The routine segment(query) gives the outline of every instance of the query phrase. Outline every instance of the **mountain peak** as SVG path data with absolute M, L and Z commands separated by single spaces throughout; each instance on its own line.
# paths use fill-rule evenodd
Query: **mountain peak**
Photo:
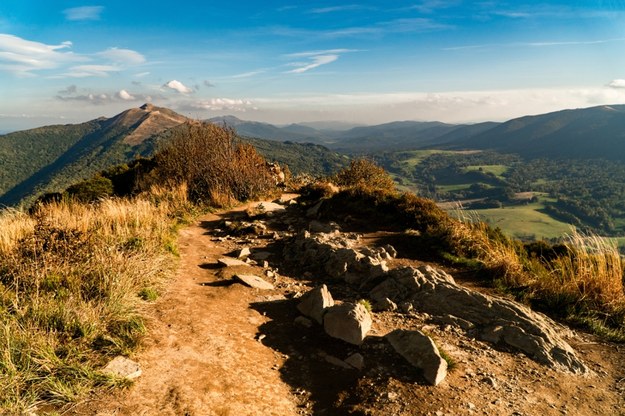
M 156 108 L 153 104 L 149 103 L 146 103 L 139 107 L 139 108 L 146 111 L 152 111 Z

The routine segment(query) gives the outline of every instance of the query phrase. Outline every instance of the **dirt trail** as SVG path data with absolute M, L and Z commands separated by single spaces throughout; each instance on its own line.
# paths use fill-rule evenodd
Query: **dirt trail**
M 282 381 L 278 370 L 283 364 L 283 357 L 256 340 L 258 327 L 266 323 L 269 319 L 248 306 L 261 296 L 260 291 L 237 284 L 225 285 L 214 263 L 230 249 L 227 244 L 212 242 L 206 228 L 222 220 L 222 216 L 213 214 L 203 217 L 195 224 L 179 232 L 180 265 L 174 280 L 169 283 L 167 291 L 155 306 L 154 315 L 149 324 L 148 346 L 134 358 L 142 365 L 143 374 L 127 392 L 91 401 L 86 407 L 77 406 L 74 414 L 117 415 L 296 415 L 296 408 L 288 385 Z M 248 273 L 254 269 L 257 274 L 262 272 L 258 267 L 246 268 Z
M 484 343 L 453 326 L 436 324 L 427 315 L 418 313 L 380 312 L 374 314 L 373 327 L 362 346 L 357 347 L 329 337 L 318 326 L 304 327 L 293 323 L 298 315 L 295 298 L 320 283 L 319 277 L 300 269 L 289 269 L 282 255 L 285 239 L 279 235 L 269 238 L 253 234 L 238 238 L 216 238 L 224 220 L 243 213 L 245 206 L 232 211 L 208 215 L 179 232 L 180 265 L 165 294 L 154 304 L 146 347 L 133 358 L 143 366 L 143 374 L 130 389 L 112 394 L 104 394 L 64 414 L 105 416 L 120 415 L 183 415 L 196 416 L 229 415 L 312 415 L 401 416 L 512 415 L 516 416 L 601 415 L 625 415 L 625 349 L 580 332 L 569 341 L 593 372 L 587 376 L 577 376 L 547 368 L 521 354 Z M 420 373 L 394 352 L 382 336 L 396 328 L 425 330 L 457 363 L 444 382 L 435 388 L 427 384 Z M 260 266 L 220 269 L 216 259 L 245 246 L 257 251 L 273 252 L 268 265 L 281 271 L 273 278 L 264 277 L 275 285 L 275 290 L 260 291 L 233 282 L 232 275 L 238 271 L 264 276 Z M 389 263 L 390 267 L 425 264 L 420 254 L 399 235 L 377 232 L 362 235 L 363 243 L 369 245 L 392 243 L 399 255 Z M 272 222 L 270 217 L 264 221 L 270 228 L 279 228 L 281 233 L 290 225 L 296 228 L 310 226 L 295 205 L 291 213 Z M 325 280 L 335 299 L 354 301 L 363 296 L 343 282 Z M 341 361 L 355 352 L 363 353 L 365 364 L 361 372 L 343 365 Z M 485 291 L 474 282 L 467 281 L 476 290 Z

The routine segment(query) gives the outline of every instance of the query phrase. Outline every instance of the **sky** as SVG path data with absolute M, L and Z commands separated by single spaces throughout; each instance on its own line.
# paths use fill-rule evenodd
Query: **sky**
M 397 120 L 440 121 L 454 123 L 501 121 L 524 115 L 599 105 L 625 103 L 625 0 L 571 1 L 355 0 L 342 2 L 309 0 L 305 2 L 266 0 L 211 1 L 114 0 L 100 1 L 0 0 L 0 133 L 44 125 L 82 122 L 102 116 L 109 117 L 148 101 L 197 119 L 229 114 L 245 119 L 281 124 L 296 122 L 338 120 L 372 125 Z

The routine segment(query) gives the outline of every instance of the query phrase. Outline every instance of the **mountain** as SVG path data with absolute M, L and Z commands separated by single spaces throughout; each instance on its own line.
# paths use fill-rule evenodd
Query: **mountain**
M 279 127 L 271 124 L 251 121 L 245 121 L 233 116 L 210 118 L 209 122 L 225 124 L 235 129 L 241 136 L 281 141 L 285 140 L 302 143 L 312 143 L 321 144 L 333 150 L 348 154 L 357 154 L 414 149 L 425 146 L 445 143 L 474 135 L 492 127 L 498 123 L 483 123 L 472 125 L 457 125 L 434 122 L 400 121 L 370 126 L 354 126 L 348 123 L 330 122 L 308 123 L 298 123 Z
M 62 189 L 69 184 L 94 174 L 113 165 L 130 161 L 138 155 L 146 156 L 152 153 L 154 149 L 153 135 L 185 122 L 187 118 L 168 109 L 146 104 L 141 107 L 127 110 L 111 118 L 102 118 L 75 125 L 58 125 L 11 133 L 0 137 L 0 163 L 4 168 L 0 178 L 0 204 L 14 205 L 26 197 L 57 189 Z
M 212 118 L 206 121 L 217 124 L 222 124 L 234 128 L 240 136 L 265 139 L 280 141 L 307 142 L 311 142 L 320 144 L 324 142 L 324 134 L 317 130 L 304 126 L 292 125 L 281 128 L 268 123 L 241 120 L 233 116 L 225 116 Z
M 625 105 L 613 105 L 560 111 L 539 115 L 516 118 L 470 137 L 454 141 L 448 147 L 454 149 L 488 149 L 506 153 L 516 153 L 529 158 L 539 158 L 605 159 L 625 161 Z
M 355 127 L 342 133 L 329 147 L 335 150 L 346 153 L 372 153 L 382 151 L 391 151 L 415 149 L 423 146 L 438 137 L 448 133 L 458 128 L 458 126 L 439 122 L 400 121 L 371 126 Z
M 15 132 L 0 136 L 0 205 L 29 204 L 42 193 L 62 191 L 70 185 L 116 165 L 130 162 L 138 156 L 152 156 L 159 142 L 167 139 L 168 133 L 189 119 L 169 109 L 146 104 L 138 108 L 129 109 L 111 118 L 103 117 L 80 124 L 56 125 Z M 311 144 L 287 143 L 258 139 L 250 140 L 267 159 L 288 165 L 294 174 L 306 172 L 318 175 L 329 174 L 345 164 L 345 158 L 322 146 Z M 237 118 L 231 118 L 228 122 L 237 122 Z

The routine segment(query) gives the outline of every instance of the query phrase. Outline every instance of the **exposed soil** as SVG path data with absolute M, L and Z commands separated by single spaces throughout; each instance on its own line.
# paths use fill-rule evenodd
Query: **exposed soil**
M 179 233 L 180 267 L 164 295 L 154 303 L 146 347 L 133 358 L 141 364 L 144 373 L 129 389 L 113 394 L 102 394 L 69 410 L 67 414 L 96 415 L 372 415 L 625 415 L 625 347 L 600 341 L 589 335 L 578 332 L 569 341 L 593 372 L 587 376 L 572 375 L 549 369 L 516 352 L 495 349 L 490 345 L 467 336 L 459 328 L 437 324 L 421 313 L 375 312 L 373 329 L 362 346 L 358 347 L 327 337 L 318 325 L 308 328 L 295 324 L 297 297 L 321 282 L 299 270 L 291 270 L 283 263 L 282 250 L 288 225 L 302 224 L 300 215 L 266 221 L 270 231 L 280 231 L 274 238 L 253 236 L 224 238 L 224 234 L 217 231 L 224 219 L 244 215 L 242 207 L 237 210 L 208 215 Z M 438 387 L 429 386 L 418 371 L 397 355 L 384 339 L 383 335 L 396 328 L 418 328 L 427 332 L 458 364 Z M 272 252 L 267 269 L 259 265 L 219 268 L 216 259 L 243 247 Z M 276 285 L 274 291 L 253 289 L 234 282 L 231 277 L 238 272 L 255 274 Z M 399 258 L 390 262 L 390 266 L 423 264 L 418 255 L 397 241 Z M 356 300 L 363 296 L 337 281 L 326 282 L 335 299 Z M 342 360 L 356 352 L 362 353 L 365 361 L 363 370 L 344 368 Z M 363 243 L 370 244 L 400 237 L 388 234 L 372 233 L 364 236 Z M 276 274 L 272 278 L 266 275 L 267 270 Z M 468 281 L 474 290 L 480 286 Z

